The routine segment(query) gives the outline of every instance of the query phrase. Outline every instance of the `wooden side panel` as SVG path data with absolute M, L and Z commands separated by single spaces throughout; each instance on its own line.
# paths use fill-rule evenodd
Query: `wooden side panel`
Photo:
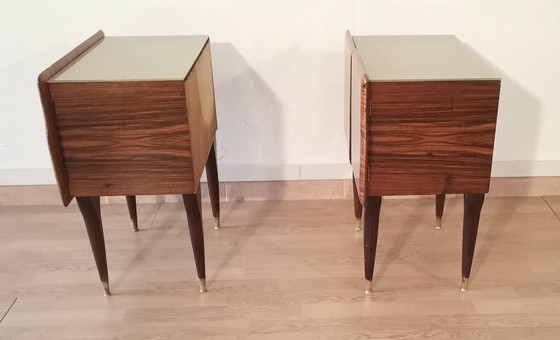
M 187 113 L 190 131 L 193 171 L 194 175 L 194 188 L 197 188 L 212 145 L 214 140 L 217 127 L 212 70 L 210 43 L 208 42 L 201 53 L 187 79 L 185 84 Z
M 51 159 L 64 206 L 67 206 L 71 201 L 73 197 L 70 193 L 68 182 L 68 178 L 63 160 L 58 131 L 55 118 L 56 115 L 51 95 L 47 81 L 87 50 L 98 42 L 104 37 L 104 33 L 100 30 L 41 73 L 38 77 L 38 86 L 45 119 L 48 142 Z
M 466 193 L 488 193 L 500 86 L 500 81 L 443 81 L 441 82 L 388 82 L 372 83 L 370 90 L 372 117 L 369 125 L 368 152 L 370 171 L 368 194 L 373 196 L 425 194 Z
M 351 94 L 351 157 L 354 176 L 361 204 L 365 205 L 365 198 L 368 194 L 366 185 L 367 177 L 367 159 L 368 155 L 367 150 L 368 118 L 368 83 L 366 77 L 365 70 L 357 52 L 352 53 Z
M 345 36 L 345 60 L 344 65 L 345 69 L 344 86 L 344 125 L 347 141 L 349 153 L 349 159 L 352 163 L 351 154 L 351 132 L 350 128 L 351 122 L 351 91 L 352 61 L 352 55 L 355 49 L 354 43 L 349 31 L 347 29 Z
M 68 175 L 70 194 L 76 196 L 165 194 L 193 193 L 194 189 L 189 133 L 185 104 L 184 81 L 163 81 L 159 82 L 115 82 L 85 83 L 63 83 L 49 84 L 57 115 L 56 120 L 62 148 L 62 154 Z

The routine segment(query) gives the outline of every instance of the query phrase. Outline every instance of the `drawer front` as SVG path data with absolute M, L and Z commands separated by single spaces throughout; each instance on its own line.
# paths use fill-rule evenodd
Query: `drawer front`
M 160 82 L 117 82 L 49 84 L 56 112 L 56 119 L 65 169 L 67 173 L 71 196 L 127 195 L 188 193 L 193 191 L 193 177 L 189 129 L 186 111 L 185 84 L 181 81 L 162 81 Z
M 442 81 L 440 82 L 386 82 L 372 83 L 370 87 L 370 97 L 371 115 L 368 130 L 368 195 L 393 195 L 459 193 L 488 193 L 500 86 L 500 81 Z

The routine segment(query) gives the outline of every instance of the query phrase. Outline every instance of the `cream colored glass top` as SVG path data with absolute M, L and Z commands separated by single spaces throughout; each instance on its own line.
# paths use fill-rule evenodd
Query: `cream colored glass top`
M 81 56 L 50 79 L 48 83 L 72 82 L 135 81 L 184 80 L 208 40 L 208 36 L 145 36 L 143 37 L 106 37 L 81 55 Z
M 496 80 L 501 78 L 496 71 L 486 64 L 472 49 L 465 45 L 453 35 L 420 35 L 416 36 L 353 36 L 354 43 L 366 70 L 369 81 L 418 81 L 441 80 Z

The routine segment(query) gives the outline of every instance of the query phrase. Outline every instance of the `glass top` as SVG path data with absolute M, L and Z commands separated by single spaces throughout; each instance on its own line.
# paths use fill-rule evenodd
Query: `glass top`
M 208 36 L 136 36 L 134 37 L 105 37 L 81 55 L 74 61 L 48 80 L 49 83 L 76 82 L 134 81 L 184 80 L 190 71 L 205 45 L 209 40 Z
M 453 35 L 403 35 L 401 36 L 353 36 L 354 43 L 365 68 L 369 81 L 414 81 L 447 80 L 499 80 L 500 76 L 495 70 L 469 47 L 463 43 Z

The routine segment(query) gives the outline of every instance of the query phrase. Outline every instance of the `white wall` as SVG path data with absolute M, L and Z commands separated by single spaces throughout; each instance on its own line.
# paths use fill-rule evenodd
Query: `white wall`
M 120 0 L 58 1 L 0 0 L 0 184 L 31 184 L 54 183 L 46 141 L 41 107 L 36 86 L 36 77 L 42 70 L 100 28 L 108 35 L 207 34 L 211 36 L 218 115 L 218 158 L 222 180 L 325 178 L 346 178 L 350 175 L 343 127 L 344 31 L 349 28 L 353 34 L 455 34 L 503 73 L 503 80 L 495 152 L 494 176 L 560 175 L 560 104 L 557 82 L 560 76 L 560 0 L 345 0 L 281 0 L 275 1 L 253 0 Z

